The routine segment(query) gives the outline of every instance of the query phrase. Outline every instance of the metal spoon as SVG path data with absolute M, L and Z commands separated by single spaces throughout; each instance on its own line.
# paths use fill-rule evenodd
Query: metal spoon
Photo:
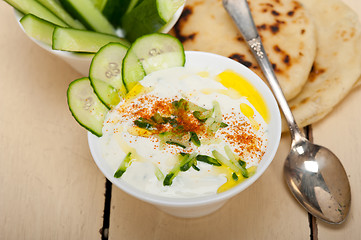
M 284 167 L 284 175 L 287 183 L 291 191 L 295 197 L 306 210 L 314 216 L 328 223 L 342 223 L 348 215 L 351 203 L 351 192 L 349 182 L 345 171 L 340 161 L 331 151 L 324 147 L 311 143 L 306 139 L 296 123 L 294 118 L 274 73 L 272 66 L 269 61 L 254 23 L 248 4 L 246 0 L 223 0 L 223 5 L 235 22 L 265 75 L 289 126 L 292 141 L 290 153 L 286 159 Z

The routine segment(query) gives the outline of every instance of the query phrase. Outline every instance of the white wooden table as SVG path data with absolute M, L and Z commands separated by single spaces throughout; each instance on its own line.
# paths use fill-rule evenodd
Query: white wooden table
M 282 171 L 283 163 L 289 149 L 290 140 L 287 135 L 282 137 L 280 148 L 273 162 L 263 176 L 251 187 L 232 199 L 221 209 L 215 213 L 205 217 L 196 219 L 182 219 L 169 216 L 149 204 L 139 201 L 110 185 L 106 186 L 106 180 L 92 160 L 87 143 L 86 133 L 73 119 L 66 104 L 66 92 L 68 84 L 73 80 L 81 76 L 65 63 L 41 49 L 28 39 L 17 26 L 11 7 L 1 0 L 0 5 L 0 239 L 101 239 L 104 229 L 110 239 L 228 239 L 311 239 L 349 239 L 361 239 L 361 159 L 361 123 L 361 87 L 356 89 L 324 120 L 312 126 L 314 141 L 330 148 L 341 158 L 349 176 L 352 190 L 352 208 L 348 219 L 344 224 L 335 226 L 312 220 L 310 227 L 308 214 L 294 199 L 288 190 L 283 178 Z M 361 15 L 361 0 L 344 0 L 351 6 Z

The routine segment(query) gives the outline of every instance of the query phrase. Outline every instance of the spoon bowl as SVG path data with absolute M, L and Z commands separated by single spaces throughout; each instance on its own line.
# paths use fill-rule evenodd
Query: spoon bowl
M 223 0 L 223 5 L 233 19 L 240 31 L 263 72 L 283 113 L 289 127 L 292 140 L 291 150 L 285 162 L 284 171 L 284 175 L 287 183 L 291 191 L 302 206 L 312 215 L 328 223 L 342 223 L 348 215 L 351 203 L 351 191 L 347 175 L 340 161 L 331 151 L 324 147 L 312 143 L 308 141 L 300 130 L 289 107 L 266 53 L 254 22 L 248 5 L 247 0 Z
M 284 173 L 285 179 L 291 191 L 297 200 L 313 215 L 329 223 L 342 223 L 348 214 L 351 202 L 351 192 L 350 187 L 345 170 L 336 155 L 326 148 L 312 143 L 304 138 L 293 144 L 290 152 L 285 162 L 284 169 Z

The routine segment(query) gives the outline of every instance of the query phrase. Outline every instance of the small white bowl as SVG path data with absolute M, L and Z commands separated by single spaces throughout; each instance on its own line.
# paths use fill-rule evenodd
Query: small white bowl
M 28 37 L 35 43 L 42 48 L 60 58 L 70 65 L 74 69 L 84 76 L 89 76 L 89 68 L 94 54 L 83 54 L 75 53 L 64 51 L 54 50 L 48 45 L 31 37 Z M 168 33 L 172 28 L 178 20 L 183 10 L 184 6 L 183 4 L 176 12 L 172 18 L 160 31 L 160 32 L 164 33 Z M 17 21 L 20 27 L 24 32 L 26 34 L 20 22 L 19 21 L 24 15 L 18 11 L 14 9 L 14 14 Z M 121 31 L 117 31 L 119 38 L 124 36 Z
M 281 121 L 279 109 L 276 100 L 266 84 L 253 72 L 243 65 L 235 61 L 225 57 L 209 53 L 186 51 L 186 65 L 197 71 L 208 71 L 212 73 L 219 73 L 229 69 L 234 71 L 246 78 L 260 93 L 264 98 L 270 113 L 270 118 L 268 134 L 268 142 L 267 149 L 258 166 L 256 173 L 252 176 L 236 186 L 226 191 L 221 193 L 203 197 L 187 198 L 170 198 L 149 194 L 136 189 L 120 179 L 113 178 L 114 172 L 102 157 L 99 138 L 88 132 L 88 139 L 90 150 L 96 164 L 106 177 L 116 186 L 125 192 L 139 199 L 152 204 L 164 211 L 172 215 L 180 217 L 200 217 L 212 213 L 218 209 L 230 198 L 243 191 L 257 180 L 264 172 L 272 161 L 278 148 L 281 134 Z

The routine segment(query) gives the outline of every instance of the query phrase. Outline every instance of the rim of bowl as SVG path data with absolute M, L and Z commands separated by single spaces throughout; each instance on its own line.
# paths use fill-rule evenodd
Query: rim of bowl
M 262 158 L 255 174 L 241 183 L 224 192 L 200 197 L 184 198 L 180 198 L 168 197 L 150 194 L 137 189 L 120 179 L 114 178 L 112 173 L 108 170 L 104 160 L 103 161 L 97 143 L 97 137 L 88 131 L 88 141 L 91 153 L 96 164 L 101 171 L 106 177 L 110 181 L 119 188 L 132 196 L 144 201 L 152 204 L 170 207 L 177 207 L 198 206 L 213 203 L 220 202 L 230 198 L 243 191 L 256 181 L 266 170 L 273 160 L 278 148 L 281 136 L 281 121 L 280 112 L 276 101 L 269 87 L 252 71 L 243 65 L 231 59 L 215 54 L 205 52 L 191 51 L 186 51 L 186 62 L 199 61 L 202 59 L 208 61 L 208 65 L 226 65 L 226 68 L 220 67 L 219 71 L 230 69 L 244 76 L 262 95 L 270 111 L 271 119 L 268 125 L 268 143 L 266 153 Z M 274 140 L 270 141 L 272 135 Z M 224 64 L 219 64 L 220 60 Z
M 28 36 L 20 22 L 20 19 L 25 15 L 20 12 L 14 8 L 14 15 L 17 22 L 20 27 L 25 34 L 34 42 L 39 46 L 44 49 L 56 55 L 61 55 L 59 56 L 76 59 L 82 58 L 85 59 L 90 59 L 93 57 L 94 53 L 80 53 L 57 50 L 54 50 L 48 45 L 44 43 L 29 36 Z M 159 32 L 164 33 L 168 33 L 173 27 L 176 23 L 180 17 L 183 11 L 185 4 L 185 2 L 176 12 L 168 23 L 161 28 Z M 120 37 L 124 37 L 123 33 L 122 33 L 121 29 L 117 31 L 116 32 L 119 38 Z

